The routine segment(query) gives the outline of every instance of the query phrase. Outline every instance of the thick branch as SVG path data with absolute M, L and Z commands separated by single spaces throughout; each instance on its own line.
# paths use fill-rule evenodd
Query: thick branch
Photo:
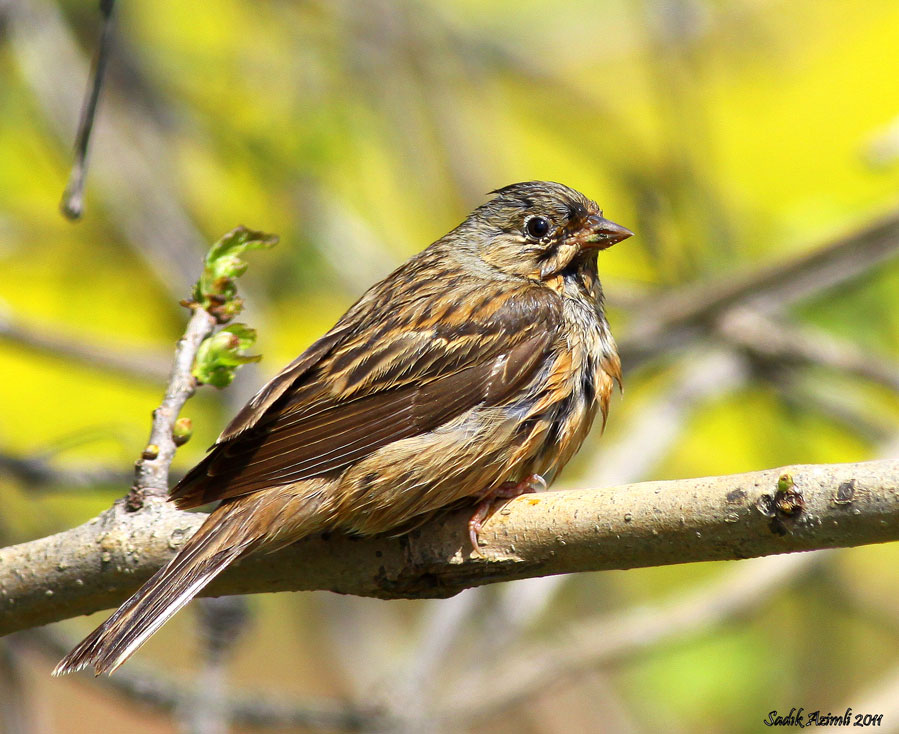
M 468 507 L 445 515 L 400 538 L 355 539 L 337 536 L 308 538 L 276 553 L 251 556 L 226 572 L 204 592 L 210 595 L 320 589 L 384 598 L 448 597 L 465 588 L 507 580 L 573 572 L 631 568 L 698 561 L 737 559 L 795 551 L 859 545 L 899 540 L 899 459 L 855 464 L 797 466 L 729 476 L 634 484 L 598 490 L 573 490 L 516 498 L 493 516 L 482 531 L 485 559 L 472 558 L 467 542 Z M 202 522 L 202 514 L 180 512 L 164 501 L 152 499 L 138 512 L 128 512 L 123 502 L 84 525 L 56 535 L 0 550 L 0 634 L 115 606 L 160 567 Z M 794 488 L 780 480 L 786 473 L 792 477 Z

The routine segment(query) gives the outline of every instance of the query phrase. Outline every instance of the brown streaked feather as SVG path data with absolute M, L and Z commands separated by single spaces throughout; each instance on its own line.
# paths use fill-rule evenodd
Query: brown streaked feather
M 280 390 L 281 399 L 269 397 L 264 413 L 255 415 L 251 425 L 219 443 L 172 491 L 171 497 L 182 509 L 245 495 L 264 489 L 338 472 L 392 442 L 431 431 L 479 404 L 497 405 L 521 388 L 543 363 L 557 333 L 560 308 L 555 294 L 525 287 L 512 299 L 506 292 L 496 299 L 502 306 L 485 313 L 484 321 L 470 321 L 459 328 L 465 335 L 445 336 L 439 327 L 431 328 L 431 340 L 411 339 L 419 324 L 408 324 L 408 330 L 394 331 L 399 347 L 387 342 L 374 348 L 366 332 L 330 342 L 319 362 L 286 385 L 288 370 L 275 378 L 279 386 L 261 391 L 269 396 Z M 378 355 L 387 355 L 385 366 L 364 371 L 368 379 L 347 397 L 346 377 L 363 364 L 371 367 Z
M 225 447 L 222 458 L 226 477 L 234 465 L 234 458 L 248 455 L 231 487 L 243 494 L 247 486 L 279 484 L 307 479 L 340 470 L 389 443 L 432 430 L 459 414 L 480 403 L 490 404 L 500 401 L 520 386 L 520 379 L 530 377 L 530 370 L 545 353 L 547 338 L 543 335 L 534 337 L 511 353 L 429 382 L 421 386 L 411 385 L 359 399 L 318 415 L 315 420 L 295 424 L 285 432 L 276 425 L 259 447 L 243 446 Z M 221 478 L 215 460 L 208 468 L 210 477 Z
M 221 433 L 216 443 L 221 443 L 232 439 L 253 427 L 266 410 L 283 395 L 285 391 L 300 379 L 311 369 L 345 337 L 349 330 L 349 325 L 338 325 L 314 343 L 270 381 L 242 408 Z
M 213 514 L 185 544 L 171 562 L 159 570 L 108 619 L 62 659 L 53 672 L 54 676 L 93 665 L 97 676 L 104 672 L 112 673 L 150 636 L 167 620 L 191 600 L 196 593 L 237 558 L 249 551 L 257 544 L 258 538 L 243 538 L 237 525 L 222 532 L 218 517 Z

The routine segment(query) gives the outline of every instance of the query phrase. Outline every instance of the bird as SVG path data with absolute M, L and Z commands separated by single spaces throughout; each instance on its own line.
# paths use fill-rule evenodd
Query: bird
M 204 458 L 173 487 L 169 498 L 182 510 L 220 503 L 174 557 L 55 667 L 54 676 L 93 666 L 96 675 L 113 672 L 171 617 L 225 568 L 248 553 L 275 550 L 312 534 L 339 532 L 361 536 L 402 534 L 442 509 L 467 501 L 476 507 L 467 531 L 477 555 L 478 533 L 495 502 L 550 485 L 583 443 L 599 411 L 604 427 L 615 384 L 621 385 L 621 365 L 605 314 L 597 252 L 634 235 L 630 230 L 605 218 L 597 203 L 575 190 L 555 182 L 529 181 L 498 188 L 460 224 L 366 291 L 332 328 L 266 384 L 233 418 Z

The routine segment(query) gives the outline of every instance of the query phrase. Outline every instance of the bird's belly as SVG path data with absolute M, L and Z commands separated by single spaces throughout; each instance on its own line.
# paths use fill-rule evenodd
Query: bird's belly
M 522 454 L 519 464 L 521 477 L 538 474 L 551 484 L 563 468 L 579 449 L 590 430 L 597 410 L 597 403 L 592 394 L 581 389 L 581 381 L 572 381 L 569 390 L 563 395 L 557 394 L 557 400 L 522 424 L 521 430 L 525 435 L 521 436 Z
M 333 527 L 365 535 L 391 532 L 408 525 L 412 520 L 453 504 L 461 499 L 478 496 L 509 478 L 510 456 L 515 451 L 520 420 L 518 411 L 511 406 L 489 407 L 478 406 L 432 432 L 390 443 L 353 466 L 333 485 L 322 509 L 331 517 Z
M 563 388 L 552 379 L 540 378 L 514 402 L 494 407 L 478 406 L 432 432 L 391 443 L 350 468 L 333 484 L 320 510 L 330 516 L 332 527 L 364 535 L 393 532 L 410 525 L 415 518 L 423 517 L 466 498 L 476 498 L 505 481 L 516 480 L 538 473 L 550 483 L 579 448 L 590 428 L 598 405 L 591 398 L 595 391 L 582 389 L 587 378 L 578 368 L 578 379 L 565 379 Z
M 331 483 L 319 509 L 327 518 L 331 527 L 366 535 L 400 531 L 418 519 L 466 498 L 477 498 L 505 481 L 516 481 L 537 473 L 550 483 L 578 450 L 589 431 L 598 407 L 605 413 L 616 369 L 609 366 L 607 352 L 614 354 L 614 345 L 587 311 L 565 314 L 571 322 L 566 337 L 530 383 L 501 405 L 478 405 L 433 431 L 389 443 L 353 465 Z

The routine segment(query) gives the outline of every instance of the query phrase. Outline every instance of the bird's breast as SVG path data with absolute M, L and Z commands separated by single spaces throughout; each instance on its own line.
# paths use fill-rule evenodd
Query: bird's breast
M 598 410 L 602 413 L 604 425 L 614 384 L 620 377 L 620 367 L 615 345 L 601 312 L 590 304 L 566 303 L 563 323 L 555 349 L 529 391 L 530 401 L 523 408 L 521 466 L 523 475 L 538 473 L 550 482 L 578 450 L 589 432 Z

